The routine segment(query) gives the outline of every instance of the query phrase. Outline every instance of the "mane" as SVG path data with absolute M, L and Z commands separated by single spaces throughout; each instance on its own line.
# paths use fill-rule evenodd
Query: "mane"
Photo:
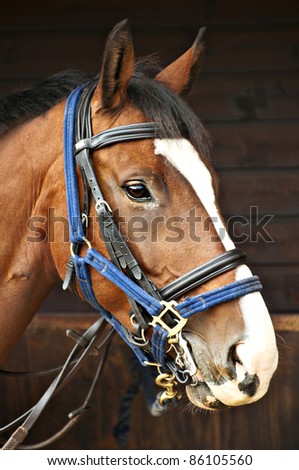
M 154 78 L 161 69 L 154 55 L 137 62 L 133 76 L 128 84 L 128 95 L 133 104 L 142 111 L 148 120 L 156 122 L 159 126 L 158 138 L 175 138 L 184 137 L 188 139 L 202 155 L 209 156 L 209 140 L 208 135 L 199 119 L 186 103 L 186 102 Z M 0 99 L 0 135 L 7 132 L 17 125 L 44 113 L 68 96 L 75 87 L 87 82 L 95 82 L 97 78 L 92 79 L 81 72 L 68 70 L 54 75 L 39 82 L 32 87 L 20 90 Z
M 36 117 L 44 113 L 60 102 L 75 88 L 83 83 L 88 79 L 87 76 L 77 71 L 68 70 L 56 74 L 37 83 L 32 87 L 18 90 L 0 99 L 0 135 L 6 133 L 17 125 L 22 123 L 29 119 Z

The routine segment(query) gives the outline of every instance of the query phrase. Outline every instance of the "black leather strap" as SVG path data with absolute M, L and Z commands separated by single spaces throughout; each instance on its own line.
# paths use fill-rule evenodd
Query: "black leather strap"
M 166 286 L 160 289 L 160 293 L 165 300 L 171 300 L 180 297 L 189 291 L 214 278 L 221 274 L 233 269 L 238 266 L 246 262 L 246 253 L 239 249 L 235 249 L 228 251 L 200 266 L 180 277 Z
M 88 138 L 81 138 L 75 145 L 75 155 L 83 149 L 95 150 L 115 143 L 128 141 L 141 139 L 154 138 L 156 135 L 157 125 L 153 122 L 147 122 L 145 123 L 140 123 L 128 125 L 120 126 L 113 128 L 107 130 L 95 135 Z

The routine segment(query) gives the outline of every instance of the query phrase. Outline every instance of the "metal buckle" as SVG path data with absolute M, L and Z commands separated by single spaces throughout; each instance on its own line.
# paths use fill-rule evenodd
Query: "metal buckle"
M 183 328 L 187 322 L 187 319 L 182 317 L 179 312 L 175 309 L 177 302 L 173 300 L 167 301 L 162 300 L 160 303 L 164 306 L 163 310 L 161 311 L 159 315 L 153 317 L 153 321 L 149 324 L 154 327 L 157 323 L 159 325 L 168 332 L 168 336 L 171 337 L 176 336 Z M 163 321 L 163 318 L 166 313 L 172 313 L 177 321 L 176 325 L 172 328 Z
M 102 199 L 101 199 L 97 201 L 95 205 L 95 209 L 97 213 L 99 212 L 101 205 L 104 205 L 112 215 L 112 210 L 110 206 L 106 200 Z
M 176 397 L 179 400 L 182 396 L 180 392 L 176 389 L 178 384 L 177 383 L 174 379 L 175 379 L 175 375 L 174 374 L 162 373 L 156 378 L 155 383 L 159 386 L 166 389 L 164 392 L 162 392 L 159 398 L 160 405 L 163 405 L 165 401 L 170 400 L 171 400 Z

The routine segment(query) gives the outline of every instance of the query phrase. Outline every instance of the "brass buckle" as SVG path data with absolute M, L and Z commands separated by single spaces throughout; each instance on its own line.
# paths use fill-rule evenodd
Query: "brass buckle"
M 161 311 L 159 315 L 153 317 L 152 322 L 149 324 L 154 327 L 157 323 L 164 329 L 168 332 L 168 337 L 176 336 L 180 332 L 187 322 L 187 319 L 182 317 L 179 312 L 175 309 L 177 302 L 173 300 L 169 301 L 163 301 L 159 302 L 164 306 L 163 310 Z M 171 327 L 163 321 L 164 314 L 171 312 L 175 318 L 178 321 L 174 327 Z

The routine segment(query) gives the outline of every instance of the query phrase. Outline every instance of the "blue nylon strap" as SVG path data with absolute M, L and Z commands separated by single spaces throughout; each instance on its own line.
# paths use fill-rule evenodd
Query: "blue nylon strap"
M 66 189 L 70 235 L 70 240 L 72 243 L 79 242 L 83 242 L 84 232 L 81 220 L 81 215 L 77 180 L 75 159 L 73 150 L 74 148 L 74 142 L 76 119 L 76 110 L 83 87 L 82 86 L 75 89 L 69 96 L 66 103 L 64 117 L 64 165 Z
M 84 258 L 80 257 L 76 255 L 74 258 L 74 264 L 77 278 L 80 284 L 80 287 L 87 301 L 106 318 L 108 314 L 98 302 L 94 294 L 92 287 L 89 269 L 85 262 Z
M 146 309 L 150 315 L 157 315 L 161 310 L 161 303 L 136 284 L 110 261 L 98 252 L 92 248 L 87 250 L 85 258 L 85 262 L 96 269 L 102 275 L 125 292 L 128 296 L 132 298 Z
M 262 285 L 259 280 L 258 276 L 251 276 L 251 277 L 231 283 L 198 296 L 190 298 L 176 306 L 176 308 L 184 318 L 188 318 L 196 313 L 205 311 L 210 308 L 220 304 L 226 302 L 239 298 L 248 294 L 262 290 Z
M 88 266 L 87 266 L 85 258 L 75 255 L 74 260 L 74 264 L 78 281 L 79 281 L 80 287 L 86 299 L 96 310 L 98 310 L 108 323 L 113 326 L 116 331 L 121 337 L 131 348 L 142 365 L 149 361 L 150 358 L 146 355 L 140 347 L 136 345 L 131 342 L 129 337 L 127 331 L 119 321 L 109 312 L 100 305 L 97 300 L 93 290 Z
M 165 369 L 167 368 L 165 362 L 165 352 L 167 348 L 168 332 L 159 325 L 155 325 L 153 333 L 151 342 L 152 344 L 152 353 L 156 361 Z

